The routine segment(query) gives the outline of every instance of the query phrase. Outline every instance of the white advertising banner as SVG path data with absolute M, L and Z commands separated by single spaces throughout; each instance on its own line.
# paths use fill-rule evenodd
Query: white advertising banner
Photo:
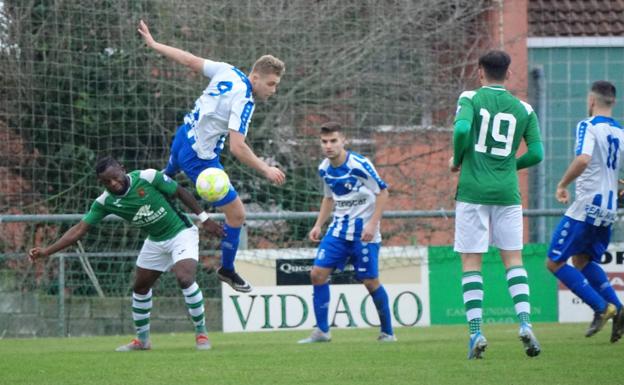
M 559 322 L 590 322 L 593 318 L 593 310 L 559 281 L 558 299 L 559 317 Z M 606 272 L 611 284 L 616 291 L 621 301 L 624 301 L 624 243 L 616 243 L 609 246 L 608 250 L 601 258 L 600 265 Z
M 312 296 L 312 286 L 295 285 L 291 286 L 255 287 L 252 293 L 240 293 L 233 290 L 228 285 L 222 284 L 223 332 L 260 331 L 311 329 L 315 324 Z M 366 327 L 379 326 L 379 319 L 372 299 L 363 285 L 357 285 L 331 285 L 331 298 L 329 308 L 329 318 L 330 326 L 335 328 Z M 389 284 L 384 286 L 389 295 L 389 303 L 394 326 L 430 326 L 429 299 L 428 287 L 417 284 Z
M 223 331 L 228 332 L 310 329 L 315 326 L 312 289 L 309 276 L 316 250 L 312 248 L 299 249 L 284 249 L 240 250 L 236 260 L 236 269 L 255 286 L 250 294 L 237 292 L 227 285 L 222 283 L 222 299 Z M 394 326 L 421 326 L 430 325 L 428 251 L 426 247 L 409 246 L 405 247 L 381 247 L 379 262 L 379 277 L 387 292 Z M 345 271 L 332 273 L 330 289 L 329 322 L 331 327 L 344 328 L 375 327 L 379 325 L 379 319 L 371 297 L 365 287 L 353 278 L 353 267 L 348 265 Z

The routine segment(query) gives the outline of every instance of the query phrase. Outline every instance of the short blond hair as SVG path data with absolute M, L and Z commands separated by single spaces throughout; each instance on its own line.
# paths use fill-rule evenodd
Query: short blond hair
M 274 74 L 280 77 L 282 76 L 285 70 L 285 65 L 282 61 L 275 57 L 271 55 L 262 55 L 254 64 L 251 72 L 254 72 L 262 74 Z

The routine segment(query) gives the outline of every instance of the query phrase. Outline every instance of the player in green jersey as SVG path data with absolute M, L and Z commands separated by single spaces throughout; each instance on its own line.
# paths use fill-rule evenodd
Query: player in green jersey
M 32 248 L 29 253 L 31 260 L 46 257 L 73 244 L 85 235 L 91 226 L 96 224 L 109 214 L 117 215 L 131 224 L 144 230 L 148 235 L 138 256 L 132 300 L 132 311 L 137 337 L 128 344 L 118 347 L 117 351 L 147 350 L 151 348 L 149 335 L 150 325 L 149 321 L 152 304 L 152 287 L 162 273 L 169 270 L 173 271 L 182 290 L 186 304 L 196 329 L 196 348 L 202 350 L 210 349 L 211 345 L 206 332 L 202 292 L 195 281 L 198 258 L 198 231 L 187 215 L 180 212 L 170 204 L 169 199 L 178 199 L 198 216 L 204 227 L 211 233 L 220 237 L 224 234 L 221 225 L 209 219 L 193 196 L 174 181 L 155 169 L 138 170 L 127 173 L 122 165 L 113 158 L 107 157 L 97 162 L 95 169 L 99 181 L 107 188 L 93 203 L 89 211 L 80 222 L 71 228 L 50 246 Z
M 482 267 L 482 256 L 491 244 L 498 248 L 507 272 L 506 276 L 510 293 L 520 322 L 519 336 L 522 341 L 527 355 L 532 357 L 540 354 L 540 346 L 531 329 L 528 277 L 522 263 L 523 229 L 521 199 L 518 184 L 517 170 L 539 163 L 543 157 L 543 149 L 536 115 L 530 105 L 518 99 L 506 90 L 504 84 L 509 76 L 510 55 L 502 51 L 490 51 L 479 58 L 478 71 L 482 87 L 474 91 L 465 91 L 460 95 L 455 120 L 453 140 L 454 154 L 449 163 L 450 171 L 460 173 L 456 194 L 455 251 L 461 253 L 463 273 L 462 282 L 463 294 L 470 334 L 468 359 L 480 358 L 487 345 L 487 341 L 481 333 L 483 292 Z M 522 139 L 526 142 L 529 151 L 517 159 L 516 153 Z

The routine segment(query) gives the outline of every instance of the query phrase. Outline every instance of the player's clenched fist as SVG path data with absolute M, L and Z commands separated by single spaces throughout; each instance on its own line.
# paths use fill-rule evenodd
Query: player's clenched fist
M 47 254 L 45 253 L 43 248 L 39 247 L 31 248 L 28 254 L 29 259 L 34 262 L 34 260 L 38 259 L 39 258 L 43 258 L 47 256 Z
M 319 226 L 314 226 L 311 230 L 309 234 L 309 239 L 314 242 L 318 242 L 320 241 L 321 229 Z

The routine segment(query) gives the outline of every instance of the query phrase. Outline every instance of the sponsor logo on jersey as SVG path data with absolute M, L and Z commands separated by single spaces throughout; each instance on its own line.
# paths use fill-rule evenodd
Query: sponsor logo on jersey
M 613 210 L 608 210 L 592 204 L 586 204 L 585 209 L 586 214 L 588 218 L 591 218 L 595 220 L 599 219 L 603 225 L 608 225 L 614 222 L 617 218 L 617 213 Z
M 363 205 L 367 203 L 367 199 L 365 198 L 359 198 L 361 199 L 349 200 L 342 201 L 338 200 L 334 202 L 337 208 L 351 208 L 351 207 Z
M 136 213 L 132 220 L 134 224 L 138 226 L 147 225 L 155 222 L 165 216 L 165 208 L 161 207 L 155 211 L 152 210 L 149 204 L 147 205 L 143 205 Z
M 154 213 L 151 209 L 150 205 L 143 205 L 136 213 L 134 217 L 133 216 L 133 221 L 138 221 L 144 218 L 146 218 L 154 214 Z

